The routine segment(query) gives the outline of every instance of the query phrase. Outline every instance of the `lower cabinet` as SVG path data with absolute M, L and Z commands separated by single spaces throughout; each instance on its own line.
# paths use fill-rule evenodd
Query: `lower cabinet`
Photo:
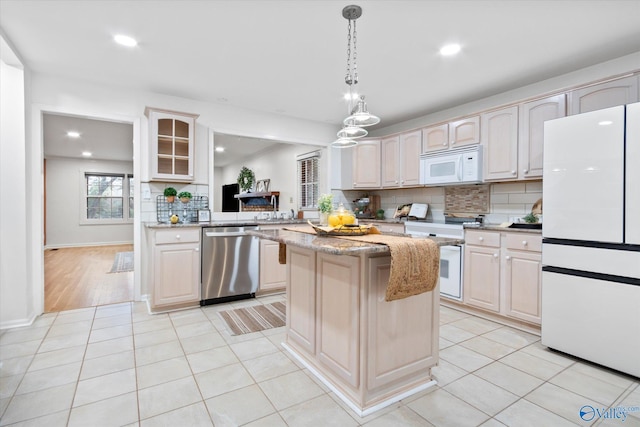
M 260 240 L 259 271 L 259 293 L 262 294 L 272 292 L 284 291 L 286 287 L 286 265 L 279 262 L 280 246 L 278 242 L 262 239 Z
M 529 233 L 467 230 L 465 236 L 464 283 L 463 302 L 468 305 L 535 324 L 540 324 L 541 320 L 541 235 Z
M 170 309 L 199 304 L 200 298 L 200 228 L 177 228 L 168 230 L 156 230 L 153 235 L 152 282 L 151 306 L 155 309 Z

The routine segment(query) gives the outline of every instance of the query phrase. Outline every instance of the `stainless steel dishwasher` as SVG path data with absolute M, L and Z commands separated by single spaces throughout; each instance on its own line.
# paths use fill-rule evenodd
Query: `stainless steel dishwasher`
M 202 288 L 201 301 L 201 306 L 240 299 L 255 297 L 259 282 L 259 238 L 245 234 L 247 230 L 256 230 L 259 226 L 202 227 L 202 269 L 201 284 Z

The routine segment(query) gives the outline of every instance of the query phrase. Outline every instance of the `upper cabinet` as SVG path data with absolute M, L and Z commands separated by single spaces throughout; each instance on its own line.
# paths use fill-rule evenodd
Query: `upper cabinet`
M 473 116 L 448 123 L 429 127 L 422 130 L 422 152 L 425 153 L 448 149 L 454 149 L 458 147 L 480 143 L 480 116 Z
M 421 152 L 422 140 L 422 136 L 421 131 L 415 131 L 381 140 L 382 160 L 382 187 L 389 188 L 393 188 L 419 185 L 419 157 Z
M 636 102 L 640 100 L 639 89 L 639 75 L 631 76 L 578 89 L 569 93 L 569 109 L 568 114 L 573 115 L 630 103 Z
M 357 145 L 351 148 L 352 152 L 352 166 L 353 189 L 357 189 L 364 188 L 368 189 L 381 187 L 381 140 L 360 140 Z
M 147 107 L 144 114 L 149 118 L 150 130 L 149 136 L 150 148 L 150 180 L 188 182 L 194 181 L 194 156 L 195 134 L 195 122 L 198 115 L 151 108 Z
M 562 94 L 521 104 L 519 123 L 518 178 L 522 179 L 541 178 L 543 170 L 543 153 L 544 131 L 544 122 L 548 120 L 564 117 L 566 109 L 565 95 Z
M 482 143 L 484 147 L 484 178 L 487 180 L 508 180 L 517 178 L 518 144 L 518 106 L 514 106 L 503 109 L 483 114 L 482 115 Z

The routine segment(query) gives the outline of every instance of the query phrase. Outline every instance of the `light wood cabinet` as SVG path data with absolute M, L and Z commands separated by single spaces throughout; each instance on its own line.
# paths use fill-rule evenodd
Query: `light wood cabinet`
M 495 312 L 500 312 L 500 251 L 499 244 L 494 246 L 491 241 L 495 239 L 497 233 L 479 232 L 470 235 L 468 231 L 465 235 L 465 242 L 483 242 L 478 245 L 469 243 L 465 244 L 464 255 L 464 270 L 463 301 L 467 304 Z
M 484 150 L 483 156 L 484 172 L 484 176 L 485 180 L 507 180 L 517 178 L 518 166 L 518 106 L 513 106 L 504 109 L 482 114 L 482 135 L 481 139 Z
M 279 264 L 280 243 L 262 239 L 260 241 L 259 260 L 259 287 L 258 294 L 263 294 L 273 292 L 285 291 L 286 286 L 286 264 Z
M 314 356 L 316 352 L 316 277 L 315 270 L 316 252 L 308 249 L 287 245 L 287 294 L 288 303 L 287 307 L 286 326 L 288 333 L 288 339 L 293 341 L 298 349 L 310 355 Z
M 569 93 L 569 109 L 568 114 L 573 115 L 611 107 L 621 105 L 637 102 L 640 100 L 639 87 L 640 76 L 636 75 L 577 89 Z
M 198 116 L 193 114 L 176 112 L 146 107 L 145 114 L 149 118 L 150 131 L 149 135 L 150 179 L 153 180 L 183 182 L 193 182 L 194 176 L 195 122 Z
M 464 288 L 463 302 L 466 304 L 516 319 L 539 325 L 541 321 L 541 255 L 542 239 L 540 235 L 530 233 L 465 230 Z
M 152 308 L 163 309 L 178 308 L 200 304 L 200 264 L 201 260 L 200 251 L 200 228 L 175 228 L 175 229 L 155 231 L 153 239 L 152 293 L 151 304 Z
M 359 364 L 359 339 L 360 320 L 352 311 L 352 307 L 358 307 L 359 299 L 360 259 L 356 257 L 331 255 L 318 252 L 317 257 L 317 324 L 316 328 L 317 338 L 317 358 L 320 363 L 347 384 L 357 388 L 360 380 L 358 368 Z
M 419 185 L 420 177 L 420 162 L 419 158 L 422 144 L 421 131 L 415 131 L 381 140 L 382 160 L 382 187 L 391 188 L 414 186 Z
M 430 152 L 457 148 L 480 143 L 480 116 L 473 116 L 443 124 L 428 127 L 422 130 L 422 152 L 426 153 Z
M 544 121 L 550 120 L 566 116 L 566 98 L 565 94 L 561 94 L 521 104 L 520 108 L 518 148 L 518 179 L 542 178 L 543 170 L 544 123 Z
M 382 179 L 381 181 L 382 187 L 400 187 L 400 136 L 394 136 L 392 137 L 381 139 L 382 165 Z
M 357 189 L 364 188 L 368 189 L 381 187 L 381 155 L 380 140 L 361 140 L 357 145 L 351 148 L 352 152 L 352 157 L 353 189 Z

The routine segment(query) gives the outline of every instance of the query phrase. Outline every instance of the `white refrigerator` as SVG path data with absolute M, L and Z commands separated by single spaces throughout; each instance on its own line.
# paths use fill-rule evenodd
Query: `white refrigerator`
M 640 378 L 640 102 L 553 120 L 545 123 L 543 185 L 542 314 L 542 344 L 549 347 Z

